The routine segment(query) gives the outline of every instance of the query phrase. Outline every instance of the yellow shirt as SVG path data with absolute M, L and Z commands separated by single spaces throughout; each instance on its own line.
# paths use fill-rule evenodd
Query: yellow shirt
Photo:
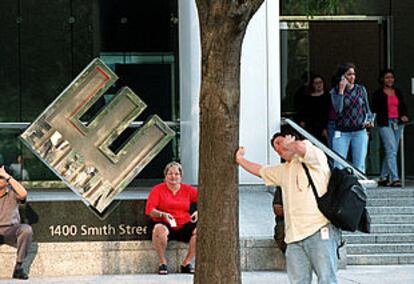
M 305 172 L 301 164 L 302 162 L 307 166 L 319 196 L 321 196 L 326 193 L 330 175 L 330 171 L 325 154 L 318 148 L 305 139 L 304 141 L 306 148 L 304 159 L 296 155 L 291 161 L 275 166 L 265 166 L 261 168 L 260 174 L 266 185 L 279 185 L 282 189 L 284 215 L 285 219 L 285 234 L 286 232 L 285 242 L 290 243 L 302 240 L 310 236 L 330 222 L 318 209 L 315 197 Z

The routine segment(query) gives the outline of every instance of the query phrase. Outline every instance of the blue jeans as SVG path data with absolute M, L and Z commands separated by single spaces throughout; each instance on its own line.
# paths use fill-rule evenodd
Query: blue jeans
M 393 181 L 399 180 L 399 177 L 397 163 L 397 156 L 399 145 L 400 137 L 402 130 L 404 126 L 398 124 L 398 119 L 389 119 L 389 126 L 379 128 L 379 133 L 384 146 L 385 152 L 385 157 L 382 163 L 381 174 L 380 179 L 383 180 L 390 178 L 392 182 Z
M 323 228 L 328 228 L 328 238 L 324 238 L 321 229 L 305 239 L 297 242 L 291 243 L 287 245 L 286 258 L 288 277 L 291 284 L 307 284 L 312 282 L 312 270 L 317 275 L 319 284 L 333 284 L 337 283 L 336 273 L 337 267 L 336 268 L 337 258 L 336 252 L 338 245 L 338 229 L 329 223 L 328 225 Z
M 366 129 L 356 131 L 348 132 L 344 132 L 336 131 L 332 142 L 333 150 L 345 159 L 347 159 L 348 152 L 350 146 L 352 153 L 352 162 L 353 166 L 360 170 L 361 172 L 365 173 L 365 161 L 367 153 L 368 147 L 368 135 Z M 334 167 L 343 168 L 338 162 L 334 162 Z
M 335 120 L 329 120 L 327 124 L 327 128 L 328 142 L 328 147 L 332 149 L 334 133 L 335 131 Z
M 333 149 L 333 140 L 335 129 L 335 120 L 328 120 L 327 127 L 327 133 L 328 139 L 327 137 L 328 147 L 331 149 Z M 334 162 L 332 158 L 328 157 L 328 161 L 329 165 L 331 168 L 334 166 Z

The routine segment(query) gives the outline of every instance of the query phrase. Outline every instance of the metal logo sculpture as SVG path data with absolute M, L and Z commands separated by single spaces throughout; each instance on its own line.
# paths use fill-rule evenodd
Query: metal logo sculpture
M 80 119 L 88 110 L 118 78 L 100 59 L 94 59 L 38 118 L 31 125 L 21 136 L 22 141 L 89 206 L 101 216 L 114 199 L 149 162 L 162 150 L 175 134 L 158 116 L 154 115 L 115 152 L 109 147 L 128 126 L 146 107 L 145 103 L 126 86 L 121 89 L 108 105 L 104 107 L 88 125 L 84 124 Z

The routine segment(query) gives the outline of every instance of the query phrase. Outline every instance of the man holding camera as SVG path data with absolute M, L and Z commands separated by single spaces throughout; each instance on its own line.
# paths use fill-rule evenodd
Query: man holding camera
M 20 223 L 20 216 L 18 208 L 19 202 L 26 202 L 27 193 L 26 189 L 10 175 L 5 170 L 3 165 L 0 168 L 0 244 L 6 244 L 17 248 L 17 254 L 16 263 L 13 274 L 13 278 L 20 279 L 28 279 L 28 276 L 25 272 L 22 265 L 25 258 L 31 245 L 33 232 L 30 225 Z

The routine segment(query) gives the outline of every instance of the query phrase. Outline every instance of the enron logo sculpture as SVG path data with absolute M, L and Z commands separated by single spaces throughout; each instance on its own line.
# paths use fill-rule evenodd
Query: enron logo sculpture
M 118 78 L 100 59 L 94 59 L 56 99 L 31 125 L 21 136 L 22 141 L 90 207 L 101 216 L 114 199 L 149 162 L 162 150 L 175 134 L 158 116 L 154 115 L 138 130 L 115 152 L 109 147 L 138 115 L 147 107 L 129 87 L 123 87 L 106 107 L 105 106 L 89 124 L 82 123 L 80 119 L 88 110 Z

